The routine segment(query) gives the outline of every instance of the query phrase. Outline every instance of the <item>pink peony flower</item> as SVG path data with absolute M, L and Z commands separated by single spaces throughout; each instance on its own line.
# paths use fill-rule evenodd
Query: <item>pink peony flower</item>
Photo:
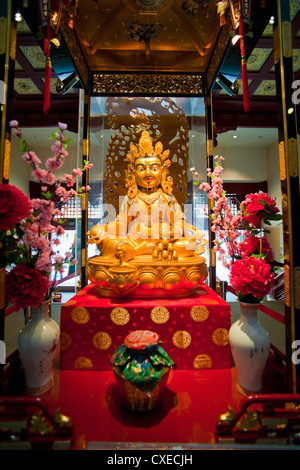
M 251 257 L 245 257 L 233 263 L 231 268 L 230 279 L 231 285 L 235 288 L 237 292 L 243 295 L 247 295 L 252 294 L 256 299 L 260 300 L 268 294 L 274 284 L 274 275 L 269 264 L 264 259 Z

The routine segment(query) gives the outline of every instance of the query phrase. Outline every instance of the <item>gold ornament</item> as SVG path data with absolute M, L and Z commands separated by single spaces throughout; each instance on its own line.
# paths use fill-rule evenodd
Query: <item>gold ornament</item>
M 157 324 L 163 324 L 167 322 L 169 320 L 170 316 L 168 309 L 162 306 L 158 306 L 153 308 L 150 315 L 153 322 Z
M 91 369 L 93 368 L 93 364 L 91 360 L 89 358 L 82 356 L 80 357 L 79 357 L 75 360 L 74 367 L 76 369 Z
M 193 306 L 191 309 L 190 314 L 191 318 L 195 321 L 198 322 L 202 322 L 206 320 L 209 316 L 209 311 L 207 307 L 203 306 Z
M 60 347 L 62 350 L 66 350 L 70 347 L 72 343 L 72 339 L 70 335 L 69 334 L 65 332 L 61 332 L 60 339 Z
M 110 315 L 112 322 L 118 325 L 124 325 L 128 323 L 130 319 L 130 315 L 128 311 L 124 308 L 120 307 L 117 307 L 113 309 Z
M 95 334 L 92 340 L 92 342 L 93 344 L 96 349 L 105 350 L 109 348 L 111 346 L 112 342 L 111 338 L 109 334 L 105 332 L 99 332 Z
M 71 315 L 71 317 L 74 322 L 78 324 L 85 324 L 89 321 L 90 317 L 89 313 L 87 309 L 83 307 L 76 307 L 72 310 Z
M 174 334 L 172 340 L 174 345 L 179 348 L 181 349 L 185 349 L 190 346 L 191 342 L 191 336 L 189 332 L 182 330 L 180 330 L 175 333 Z
M 193 365 L 195 369 L 208 369 L 212 368 L 212 361 L 211 357 L 207 354 L 200 354 L 196 356 L 194 360 Z
M 229 333 L 227 329 L 223 328 L 217 328 L 212 334 L 212 339 L 215 344 L 219 346 L 224 346 L 228 344 L 229 338 Z

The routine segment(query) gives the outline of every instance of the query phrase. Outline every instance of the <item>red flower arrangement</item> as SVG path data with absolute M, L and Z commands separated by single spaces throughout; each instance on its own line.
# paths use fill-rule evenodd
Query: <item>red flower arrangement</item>
M 212 230 L 216 235 L 214 242 L 214 250 L 219 254 L 219 258 L 230 271 L 229 279 L 237 294 L 239 300 L 252 303 L 261 301 L 270 291 L 274 284 L 275 277 L 274 270 L 271 265 L 273 261 L 273 250 L 264 234 L 269 232 L 264 228 L 262 224 L 271 225 L 271 221 L 280 221 L 282 217 L 274 199 L 264 192 L 260 192 L 247 195 L 245 199 L 240 205 L 240 210 L 237 215 L 233 215 L 223 187 L 223 182 L 221 175 L 223 170 L 222 163 L 223 157 L 216 156 L 214 172 L 210 168 L 206 171 L 212 183 L 205 182 L 200 183 L 194 168 L 190 168 L 197 180 L 194 184 L 199 184 L 199 188 L 207 192 L 208 198 L 215 201 L 215 206 L 212 210 Z M 246 235 L 244 241 L 239 241 L 239 237 L 244 230 Z
M 44 299 L 46 293 L 49 287 L 49 283 L 46 277 L 45 277 L 37 270 L 23 263 L 15 267 L 6 275 L 5 292 L 6 301 L 7 300 L 14 304 L 17 312 L 20 308 L 25 308 L 29 306 L 33 306 L 38 307 Z
M 248 195 L 247 194 L 245 201 L 241 203 L 240 209 L 244 220 L 246 222 L 253 227 L 259 227 L 261 222 L 264 221 L 264 223 L 270 224 L 269 220 L 278 220 L 276 215 L 280 212 L 277 206 L 276 207 L 276 202 L 265 193 L 260 192 Z
M 237 290 L 238 294 L 239 300 L 249 302 L 249 300 L 255 301 L 252 297 L 252 295 L 256 300 L 258 302 L 269 293 L 274 284 L 274 273 L 271 269 L 271 265 L 261 258 L 256 258 L 253 256 L 248 256 L 240 259 L 233 263 L 230 275 L 230 281 L 233 287 Z
M 7 184 L 0 184 L 0 198 L 1 202 L 0 209 L 0 230 L 5 231 L 10 229 L 15 226 L 28 216 L 31 210 L 31 204 L 29 198 L 18 188 L 14 186 Z
M 56 291 L 56 281 L 51 279 L 52 269 L 62 272 L 65 264 L 77 264 L 77 259 L 73 257 L 71 248 L 64 256 L 55 255 L 51 248 L 50 235 L 54 237 L 52 241 L 55 245 L 60 243 L 59 237 L 64 233 L 61 216 L 63 215 L 61 207 L 67 202 L 70 197 L 81 197 L 81 193 L 90 190 L 89 185 L 85 188 L 78 188 L 77 193 L 73 188 L 75 181 L 72 175 L 80 177 L 82 173 L 93 166 L 87 160 L 82 167 L 73 170 L 73 175 L 64 174 L 66 184 L 62 185 L 62 178 L 55 179 L 54 171 L 62 167 L 68 154 L 67 149 L 70 139 L 66 139 L 64 133 L 67 128 L 66 124 L 60 122 L 57 132 L 52 134 L 52 138 L 55 142 L 51 147 L 54 156 L 48 158 L 45 163 L 45 168 L 41 167 L 41 161 L 38 157 L 29 147 L 22 136 L 22 132 L 17 121 L 11 121 L 10 125 L 20 144 L 19 150 L 23 153 L 22 158 L 32 167 L 32 177 L 41 183 L 41 197 L 30 199 L 19 189 L 8 184 L 0 185 L 0 240 L 1 258 L 5 260 L 6 273 L 5 278 L 5 299 L 6 305 L 11 303 L 10 310 L 14 311 L 31 306 L 39 306 L 42 301 L 50 300 Z M 55 193 L 50 192 L 49 187 L 55 184 Z

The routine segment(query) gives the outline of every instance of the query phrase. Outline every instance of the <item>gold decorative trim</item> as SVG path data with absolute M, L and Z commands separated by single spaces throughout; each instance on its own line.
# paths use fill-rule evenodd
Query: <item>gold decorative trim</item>
M 162 95 L 192 95 L 203 96 L 203 84 L 204 80 L 202 74 L 192 75 L 170 74 L 130 74 L 94 73 L 92 79 L 92 93 L 95 95 L 105 95 L 126 94 L 133 95 L 137 94 L 161 96 Z
M 280 141 L 282 142 L 279 142 L 279 155 L 280 173 L 280 177 L 281 181 L 284 181 L 286 178 L 286 167 L 285 156 L 285 152 L 284 141 Z
M 292 51 L 291 32 L 291 23 L 286 21 L 282 23 L 282 31 L 283 51 L 283 56 L 288 58 L 292 57 Z
M 298 177 L 299 175 L 298 162 L 298 156 L 297 139 L 293 138 L 289 138 L 288 141 L 289 160 L 289 164 L 290 176 L 293 177 Z
M 288 265 L 286 263 L 284 266 L 284 279 L 285 297 L 285 304 L 289 307 L 291 306 L 290 289 L 290 269 Z
M 81 266 L 84 267 L 86 266 L 86 249 L 82 249 L 81 252 Z
M 230 11 L 227 16 L 226 23 L 222 28 L 217 42 L 214 48 L 212 56 L 207 68 L 206 77 L 206 94 L 210 90 L 213 84 L 222 61 L 232 36 L 233 29 Z
M 9 179 L 10 167 L 10 161 L 11 147 L 11 143 L 9 139 L 7 137 L 5 140 L 4 156 L 3 167 L 3 178 L 7 180 Z
M 213 141 L 212 139 L 208 139 L 207 142 L 207 156 L 212 155 L 213 155 Z
M 87 139 L 83 139 L 82 146 L 82 151 L 83 155 L 88 155 L 88 143 Z
M 7 30 L 6 32 L 7 26 L 7 19 L 4 17 L 0 17 L 0 53 L 1 55 L 5 53 L 6 49 L 6 36 Z
M 273 35 L 274 53 L 274 64 L 276 65 L 280 58 L 279 43 L 279 30 L 278 26 L 275 26 L 273 31 Z
M 294 287 L 295 291 L 295 306 L 298 310 L 300 307 L 300 267 L 298 266 L 297 265 L 294 269 L 294 277 L 295 283 Z
M 4 296 L 5 288 L 5 268 L 3 267 L 4 268 L 0 268 L 0 309 L 3 309 L 5 305 L 5 294 Z
M 73 29 L 69 28 L 68 22 L 69 18 L 67 12 L 63 9 L 61 21 L 60 26 L 60 31 L 66 43 L 68 49 L 71 55 L 77 71 L 82 81 L 83 86 L 87 89 L 89 88 L 89 71 L 76 36 Z

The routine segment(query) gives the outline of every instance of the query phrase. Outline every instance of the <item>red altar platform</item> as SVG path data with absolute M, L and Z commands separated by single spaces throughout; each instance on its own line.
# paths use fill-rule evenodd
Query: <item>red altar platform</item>
M 230 307 L 224 300 L 205 284 L 200 287 L 196 294 L 190 297 L 181 299 L 120 300 L 100 297 L 97 291 L 97 285 L 91 283 L 61 307 L 61 326 L 60 363 L 61 370 L 111 370 L 109 360 L 116 348 L 123 343 L 125 338 L 130 331 L 142 329 L 156 331 L 159 335 L 162 342 L 162 346 L 175 362 L 178 370 L 221 369 L 231 368 L 231 357 L 228 339 L 228 332 L 231 324 Z

